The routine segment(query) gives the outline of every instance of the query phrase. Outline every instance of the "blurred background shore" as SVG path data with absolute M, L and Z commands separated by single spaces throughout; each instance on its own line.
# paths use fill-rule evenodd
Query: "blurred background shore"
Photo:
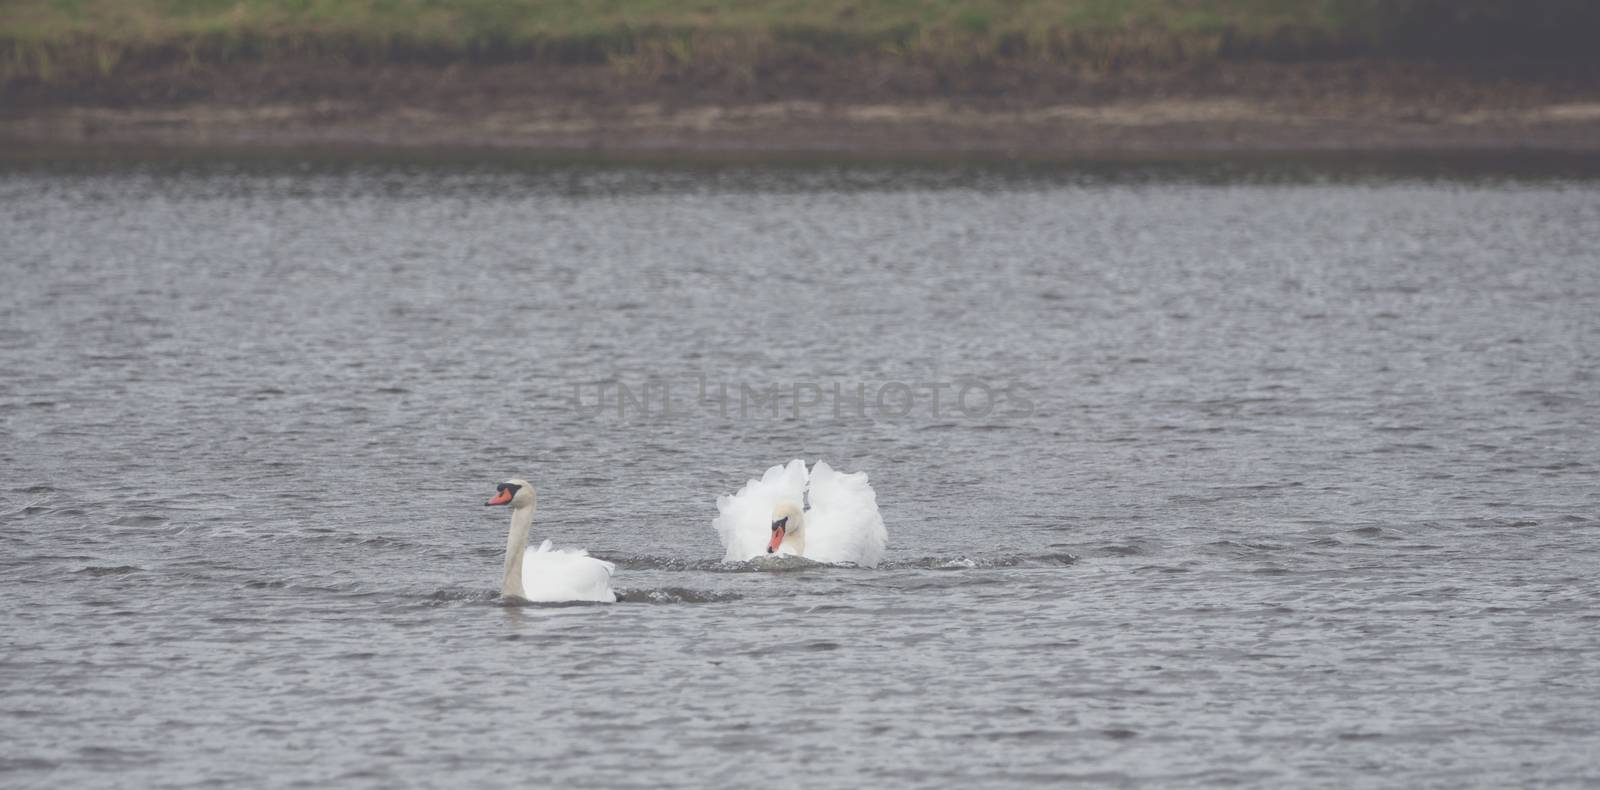
M 466 0 L 449 4 L 424 0 L 11 0 L 0 5 L 0 146 L 11 157 L 65 149 L 484 151 L 631 156 L 1057 157 L 1340 152 L 1600 152 L 1600 4 L 1570 0 L 1133 0 L 922 2 L 743 2 Z

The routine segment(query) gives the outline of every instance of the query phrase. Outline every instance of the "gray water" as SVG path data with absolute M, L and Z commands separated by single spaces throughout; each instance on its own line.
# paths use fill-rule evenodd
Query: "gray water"
M 1600 179 L 1486 173 L 1466 177 L 1368 166 L 832 167 L 215 163 L 10 165 L 0 175 L 0 785 L 10 787 L 469 786 L 673 787 L 1058 786 L 1600 786 Z M 871 474 L 892 545 L 882 568 L 725 565 L 711 524 L 717 496 L 796 456 Z M 535 533 L 617 562 L 618 605 L 535 607 L 496 597 L 507 513 L 480 503 L 512 475 L 540 487 Z

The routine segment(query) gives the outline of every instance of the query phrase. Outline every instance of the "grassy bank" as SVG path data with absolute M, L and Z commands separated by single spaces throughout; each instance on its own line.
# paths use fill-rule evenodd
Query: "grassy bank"
M 0 65 L 7 80 L 106 77 L 126 69 L 153 66 L 325 61 L 356 63 L 610 63 L 623 70 L 708 62 L 737 66 L 782 57 L 870 56 L 966 63 L 1013 61 L 1107 66 L 1250 58 L 1299 60 L 1362 56 L 1600 58 L 1600 3 L 1583 0 L 1112 0 L 698 0 L 30 0 L 0 0 Z

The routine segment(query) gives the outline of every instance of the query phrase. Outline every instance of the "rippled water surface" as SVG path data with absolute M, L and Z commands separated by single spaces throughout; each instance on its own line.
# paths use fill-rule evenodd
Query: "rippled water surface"
M 1600 180 L 1257 165 L 1062 168 L 667 167 L 216 164 L 11 166 L 0 172 L 0 779 L 5 787 L 472 786 L 670 787 L 1061 786 L 1596 786 L 1600 777 Z M 889 562 L 878 569 L 720 564 L 714 497 L 795 456 L 871 473 L 890 536 Z M 480 506 L 495 482 L 518 475 L 540 487 L 535 534 L 615 560 L 624 601 L 612 606 L 521 607 L 496 598 L 507 513 Z

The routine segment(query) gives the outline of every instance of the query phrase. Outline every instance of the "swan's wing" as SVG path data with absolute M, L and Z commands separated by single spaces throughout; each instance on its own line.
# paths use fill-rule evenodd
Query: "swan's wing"
M 864 472 L 846 474 L 835 471 L 824 462 L 818 461 L 810 472 L 809 495 L 811 508 L 805 515 L 805 557 L 819 562 L 832 563 L 850 562 L 867 567 L 877 566 L 887 545 L 887 532 L 876 504 L 875 494 Z
M 576 601 L 615 602 L 616 597 L 610 586 L 610 579 L 615 567 L 612 563 L 593 558 L 584 549 L 569 549 L 553 550 L 551 540 L 546 540 L 537 548 L 525 552 L 522 575 L 525 598 L 532 602 L 553 602 Z
M 712 521 L 725 549 L 724 562 L 737 562 L 764 555 L 771 536 L 771 512 L 776 504 L 787 499 L 798 504 L 803 501 L 807 475 L 803 460 L 793 460 L 787 464 L 770 468 L 760 480 L 749 480 L 735 495 L 718 497 L 717 504 L 719 515 Z

